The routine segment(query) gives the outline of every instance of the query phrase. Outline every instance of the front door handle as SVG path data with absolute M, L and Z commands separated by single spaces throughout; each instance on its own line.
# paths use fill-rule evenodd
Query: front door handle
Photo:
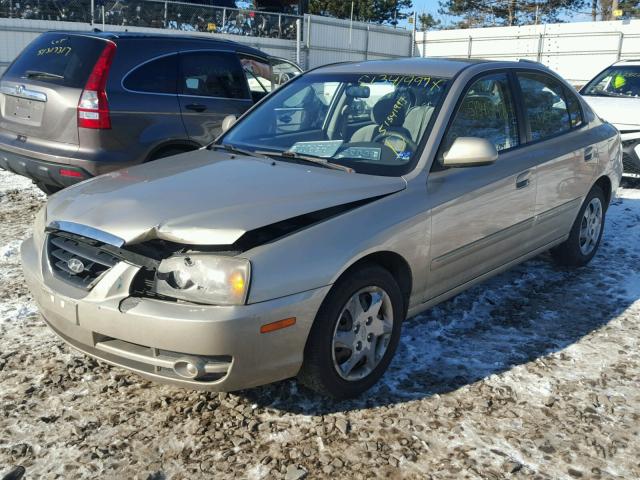
M 186 105 L 186 109 L 192 110 L 199 113 L 206 111 L 207 107 L 205 105 L 199 104 L 188 104 L 190 105 Z
M 531 171 L 525 171 L 517 176 L 516 181 L 516 189 L 520 189 L 528 187 L 530 184 L 531 175 Z

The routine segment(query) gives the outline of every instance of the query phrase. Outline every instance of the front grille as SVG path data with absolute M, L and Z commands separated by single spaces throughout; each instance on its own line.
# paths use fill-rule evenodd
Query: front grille
M 638 165 L 638 162 L 634 161 L 633 157 L 627 153 L 624 153 L 623 158 L 623 171 L 626 173 L 636 174 L 640 174 L 640 165 Z
M 50 266 L 55 276 L 75 286 L 88 290 L 93 286 L 96 279 L 119 262 L 118 258 L 106 252 L 97 246 L 84 241 L 80 238 L 73 238 L 69 236 L 50 232 L 47 243 L 47 250 Z

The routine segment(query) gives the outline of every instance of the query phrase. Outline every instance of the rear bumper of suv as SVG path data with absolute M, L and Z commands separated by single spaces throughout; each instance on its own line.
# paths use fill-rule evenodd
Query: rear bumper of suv
M 63 188 L 74 184 L 89 178 L 93 175 L 82 168 L 62 163 L 58 163 L 39 160 L 23 155 L 4 150 L 0 146 L 0 168 L 32 179 L 37 183 Z

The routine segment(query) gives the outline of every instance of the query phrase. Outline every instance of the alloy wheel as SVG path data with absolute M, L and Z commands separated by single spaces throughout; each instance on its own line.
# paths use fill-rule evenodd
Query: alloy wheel
M 382 288 L 371 286 L 362 289 L 355 293 L 347 302 L 341 312 L 333 334 L 332 351 L 334 367 L 339 375 L 345 380 L 354 381 L 362 379 L 371 373 L 381 361 L 387 351 L 393 330 L 394 314 L 390 297 Z

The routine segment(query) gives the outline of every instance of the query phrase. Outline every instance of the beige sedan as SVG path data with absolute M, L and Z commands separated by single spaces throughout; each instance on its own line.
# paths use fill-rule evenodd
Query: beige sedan
M 303 384 L 323 394 L 343 398 L 361 394 L 383 376 L 401 339 L 402 321 L 483 280 L 548 249 L 561 265 L 576 267 L 587 264 L 598 251 L 607 207 L 619 184 L 622 168 L 620 138 L 615 128 L 600 119 L 563 79 L 540 65 L 528 62 L 478 62 L 418 59 L 336 64 L 304 73 L 276 91 L 238 120 L 226 118 L 226 132 L 208 148 L 98 177 L 54 195 L 38 215 L 33 234 L 21 247 L 25 276 L 47 324 L 68 343 L 87 354 L 155 380 L 210 390 L 236 390 L 297 376 Z

